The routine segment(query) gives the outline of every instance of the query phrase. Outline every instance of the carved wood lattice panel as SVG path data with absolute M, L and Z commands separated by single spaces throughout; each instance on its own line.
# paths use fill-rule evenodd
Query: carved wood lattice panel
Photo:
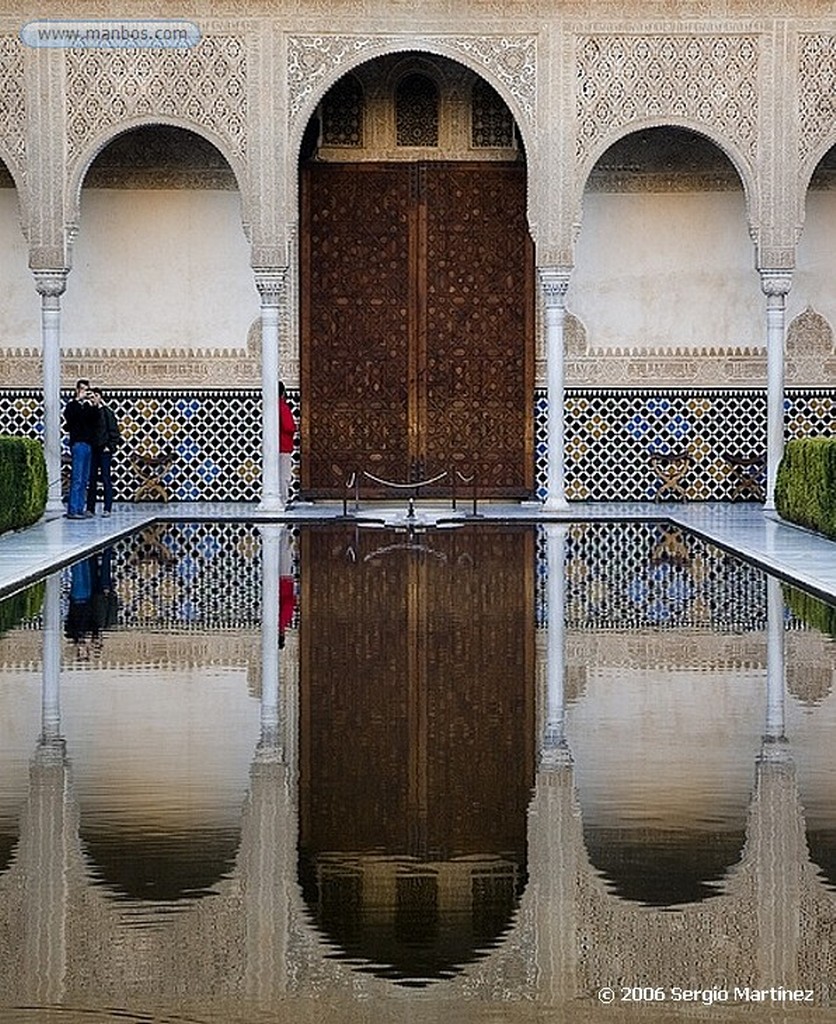
M 525 217 L 525 168 L 515 165 L 431 162 L 424 164 L 314 164 L 302 169 L 302 382 L 306 400 L 302 418 L 302 493 L 310 497 L 339 497 L 350 474 L 365 471 L 390 481 L 420 480 L 456 468 L 467 478 L 475 472 L 481 496 L 525 497 L 533 488 L 533 250 Z M 363 496 L 393 494 L 364 478 Z M 424 494 L 448 492 L 449 478 Z

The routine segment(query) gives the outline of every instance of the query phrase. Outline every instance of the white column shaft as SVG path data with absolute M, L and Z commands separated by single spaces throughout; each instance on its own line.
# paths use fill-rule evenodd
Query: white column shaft
M 284 511 L 284 506 L 279 485 L 279 429 L 278 384 L 280 375 L 279 358 L 279 340 L 280 306 L 284 293 L 286 267 L 270 271 L 256 271 L 256 281 L 261 299 L 263 437 L 262 452 L 263 459 L 261 509 L 269 511 Z
M 546 508 L 558 509 L 566 507 L 565 484 L 565 439 L 564 416 L 565 366 L 564 344 L 565 297 L 569 281 L 569 272 L 563 269 L 546 267 L 539 270 L 544 300 L 548 406 L 547 433 L 548 452 Z
M 61 491 L 61 414 L 60 375 L 61 297 L 66 285 L 67 270 L 34 271 L 37 290 L 41 297 L 41 330 L 44 400 L 44 430 L 43 441 L 48 483 L 47 511 L 58 511 L 62 508 Z
M 765 509 L 775 509 L 775 483 L 779 464 L 783 454 L 784 444 L 784 350 L 786 296 L 790 289 L 791 279 L 789 272 L 761 270 L 762 288 L 767 298 L 766 321 L 767 343 L 767 481 Z

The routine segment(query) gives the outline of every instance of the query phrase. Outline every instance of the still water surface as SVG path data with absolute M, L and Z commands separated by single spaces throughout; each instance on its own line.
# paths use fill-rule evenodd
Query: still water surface
M 297 529 L 227 523 L 155 526 L 63 571 L 0 605 L 0 1022 L 98 1020 L 187 1021 L 619 1021 L 623 1019 L 812 1020 L 831 1016 L 836 922 L 835 611 L 680 531 L 640 524 L 528 527 L 471 526 L 414 532 L 335 525 Z

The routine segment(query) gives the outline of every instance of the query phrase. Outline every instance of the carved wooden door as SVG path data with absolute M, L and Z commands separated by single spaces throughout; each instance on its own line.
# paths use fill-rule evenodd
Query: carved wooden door
M 358 473 L 363 496 L 393 496 L 373 478 L 397 482 L 448 475 L 420 494 L 448 494 L 455 471 L 460 492 L 473 477 L 482 497 L 525 497 L 533 490 L 533 251 L 525 216 L 525 169 L 515 164 L 422 163 L 305 165 L 302 176 L 301 301 L 302 353 L 302 494 L 311 497 L 339 497 L 352 473 Z

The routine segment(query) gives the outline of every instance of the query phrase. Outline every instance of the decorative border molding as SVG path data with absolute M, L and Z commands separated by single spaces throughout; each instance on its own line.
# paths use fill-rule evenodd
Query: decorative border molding
M 766 347 L 652 348 L 590 348 L 585 328 L 580 320 L 567 312 L 565 325 L 567 386 L 578 387 L 742 387 L 759 386 L 766 380 L 767 360 Z M 67 350 L 62 357 L 62 374 L 66 381 L 89 375 L 116 387 L 261 387 L 261 322 L 256 317 L 248 332 L 246 349 L 113 349 Z M 786 345 L 785 378 L 787 385 L 816 387 L 836 385 L 836 339 L 829 321 L 810 307 L 789 323 Z M 33 348 L 0 349 L 0 387 L 41 387 L 41 351 Z M 282 377 L 289 386 L 298 386 L 299 358 L 294 334 L 297 310 L 290 300 L 281 304 L 280 363 Z M 538 341 L 535 378 L 539 388 L 546 385 L 546 368 L 542 336 Z M 293 275 L 289 275 L 287 285 L 294 286 Z

